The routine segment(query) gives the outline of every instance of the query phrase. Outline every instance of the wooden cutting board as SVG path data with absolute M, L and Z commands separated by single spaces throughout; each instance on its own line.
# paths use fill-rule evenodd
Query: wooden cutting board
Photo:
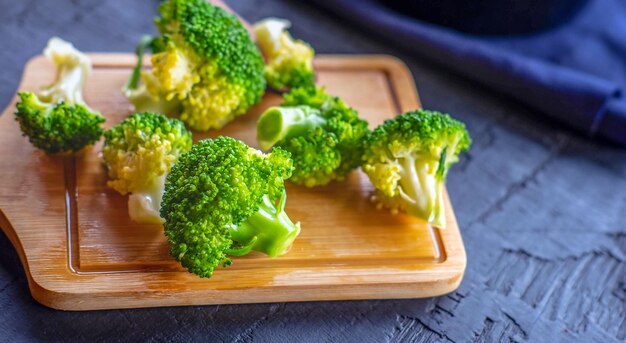
M 446 195 L 447 230 L 431 230 L 425 222 L 402 214 L 393 215 L 387 211 L 378 211 L 368 199 L 374 189 L 361 170 L 350 174 L 346 182 L 310 189 L 288 184 L 287 211 L 292 219 L 302 223 L 301 234 L 288 254 L 274 260 L 257 253 L 235 259 L 231 267 L 217 270 L 212 279 L 203 279 L 187 272 L 168 253 L 168 247 L 161 225 L 137 225 L 128 219 L 126 198 L 106 187 L 106 171 L 99 159 L 100 143 L 88 148 L 76 157 L 49 156 L 35 149 L 21 133 L 13 115 L 15 99 L 0 118 L 0 226 L 12 242 L 22 261 L 33 297 L 44 305 L 63 310 L 81 310 L 185 305 L 328 300 L 430 297 L 451 292 L 460 284 L 466 264 L 466 257 L 458 226 Z M 319 56 L 315 62 L 319 83 L 357 109 L 372 127 L 397 114 L 420 106 L 411 74 L 402 62 L 388 56 Z M 107 118 L 106 127 L 110 127 L 126 117 L 132 109 L 121 92 L 134 64 L 134 56 L 126 54 L 91 54 L 94 70 L 86 85 L 85 96 L 87 103 Z M 264 108 L 281 103 L 280 95 L 269 92 L 260 104 L 219 132 L 193 135 L 195 140 L 229 134 L 256 147 L 255 122 Z M 55 67 L 42 56 L 31 59 L 26 66 L 19 90 L 36 90 L 53 80 Z

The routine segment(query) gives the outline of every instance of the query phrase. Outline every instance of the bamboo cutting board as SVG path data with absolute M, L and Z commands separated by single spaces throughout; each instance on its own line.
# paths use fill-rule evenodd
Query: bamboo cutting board
M 271 259 L 257 253 L 235 259 L 231 267 L 217 270 L 211 279 L 203 279 L 187 272 L 168 253 L 168 247 L 161 225 L 137 225 L 128 219 L 126 198 L 106 187 L 106 171 L 99 159 L 100 143 L 72 157 L 49 156 L 35 149 L 21 133 L 13 115 L 15 99 L 0 118 L 0 226 L 12 242 L 22 261 L 33 297 L 42 304 L 58 309 L 77 310 L 210 304 L 425 297 L 445 294 L 457 288 L 464 273 L 466 258 L 461 236 L 447 196 L 447 230 L 430 230 L 425 222 L 402 214 L 393 215 L 386 211 L 379 211 L 367 200 L 374 189 L 361 170 L 351 173 L 345 182 L 311 189 L 288 184 L 287 211 L 292 220 L 302 222 L 302 231 L 289 253 L 277 259 Z M 418 108 L 420 104 L 411 74 L 399 60 L 385 56 L 320 56 L 315 62 L 319 83 L 360 111 L 373 127 L 398 113 Z M 85 96 L 87 103 L 107 117 L 106 128 L 124 119 L 132 109 L 120 91 L 134 64 L 135 56 L 124 54 L 92 54 L 94 70 L 86 85 Z M 193 135 L 195 140 L 229 134 L 256 147 L 255 122 L 264 108 L 281 103 L 280 95 L 269 92 L 260 104 L 219 132 Z M 36 90 L 52 81 L 55 72 L 52 64 L 42 57 L 35 57 L 26 66 L 20 90 Z

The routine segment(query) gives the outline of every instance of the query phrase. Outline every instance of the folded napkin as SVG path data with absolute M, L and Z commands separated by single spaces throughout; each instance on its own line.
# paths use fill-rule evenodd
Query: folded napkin
M 626 147 L 626 99 L 622 90 L 626 90 L 626 2 L 621 0 L 589 1 L 573 18 L 559 26 L 533 34 L 506 36 L 471 35 L 421 21 L 400 13 L 375 0 L 312 0 L 318 5 L 419 55 L 434 61 L 487 87 L 511 97 L 573 128 L 591 135 L 604 137 Z

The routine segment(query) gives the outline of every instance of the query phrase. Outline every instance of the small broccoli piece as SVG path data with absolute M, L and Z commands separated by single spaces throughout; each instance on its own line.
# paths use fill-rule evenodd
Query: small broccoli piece
M 263 74 L 263 60 L 259 51 L 252 41 L 247 31 L 235 16 L 203 0 L 167 0 L 159 6 L 160 17 L 156 19 L 156 25 L 161 35 L 151 40 L 141 40 L 137 53 L 140 58 L 145 47 L 149 46 L 155 54 L 151 57 L 152 72 L 133 73 L 125 94 L 138 108 L 157 110 L 164 114 L 178 113 L 181 119 L 194 130 L 202 131 L 221 128 L 237 116 L 243 114 L 253 105 L 259 102 L 265 90 L 265 80 Z M 143 83 L 139 85 L 134 81 L 140 73 Z
M 275 257 L 287 252 L 300 231 L 300 225 L 292 222 L 284 211 L 286 197 L 284 182 L 291 174 L 293 168 L 289 153 L 280 149 L 275 149 L 269 154 L 264 154 L 229 136 L 199 141 L 191 150 L 180 157 L 167 178 L 160 213 L 165 220 L 164 229 L 170 245 L 170 253 L 191 272 L 203 277 L 210 277 L 218 266 L 228 266 L 233 262 L 229 256 L 242 256 L 253 250 Z
M 446 176 L 451 165 L 457 162 L 460 153 L 469 149 L 471 141 L 464 124 L 443 113 L 424 110 L 416 110 L 386 121 L 367 136 L 363 167 L 378 192 L 373 198 L 381 207 L 389 207 L 392 211 L 403 210 L 410 214 L 424 219 L 435 226 L 442 228 L 446 225 L 442 191 Z
M 101 125 L 105 120 L 100 114 L 87 107 L 83 100 L 82 91 L 85 81 L 91 71 L 91 61 L 87 56 L 74 48 L 71 44 L 53 36 L 48 42 L 43 54 L 57 66 L 57 74 L 54 83 L 37 93 L 29 92 L 18 92 L 20 100 L 16 106 L 15 118 L 19 123 L 24 136 L 28 136 L 31 143 L 36 147 L 50 154 L 59 153 L 73 153 L 98 140 L 103 132 Z
M 311 187 L 326 184 L 333 180 L 343 180 L 348 173 L 360 165 L 363 148 L 363 140 L 368 131 L 368 123 L 358 117 L 358 112 L 347 105 L 339 98 L 330 96 L 321 88 L 298 88 L 285 95 L 285 101 L 281 107 L 271 107 L 262 114 L 257 124 L 257 139 L 262 149 L 268 149 L 274 146 L 280 147 L 290 152 L 294 161 L 295 170 L 290 180 L 295 183 Z
M 281 90 L 285 88 L 309 87 L 314 86 L 314 71 L 313 66 L 314 50 L 310 45 L 301 40 L 294 40 L 287 30 L 292 24 L 287 20 L 275 18 L 267 18 L 255 24 L 254 28 L 256 35 L 257 42 L 267 61 L 265 68 L 265 77 L 269 86 L 277 90 Z
M 128 204 L 129 214 L 132 220 L 142 223 L 162 223 L 159 212 L 164 187 L 165 177 L 181 153 L 188 151 L 193 143 L 191 133 L 186 130 L 183 123 L 176 119 L 171 119 L 159 114 L 151 113 L 136 113 L 105 132 L 105 141 L 102 152 L 103 159 L 107 167 L 110 180 L 107 185 L 123 195 L 130 193 Z

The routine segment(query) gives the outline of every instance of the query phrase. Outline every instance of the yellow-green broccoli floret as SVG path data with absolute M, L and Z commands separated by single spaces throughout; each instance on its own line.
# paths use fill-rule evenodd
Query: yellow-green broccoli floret
M 286 197 L 284 182 L 291 174 L 293 168 L 289 153 L 280 149 L 275 149 L 269 154 L 264 154 L 229 136 L 199 141 L 190 151 L 182 155 L 167 177 L 160 213 L 165 220 L 164 229 L 169 242 L 171 255 L 178 260 L 191 272 L 203 277 L 210 277 L 218 266 L 228 266 L 233 262 L 229 256 L 242 256 L 253 250 L 275 257 L 287 252 L 300 231 L 300 225 L 292 222 L 284 211 Z
M 71 44 L 53 36 L 49 41 L 43 54 L 57 66 L 57 74 L 54 83 L 38 92 L 22 92 L 18 93 L 20 100 L 16 106 L 15 116 L 24 135 L 29 137 L 30 142 L 36 147 L 48 153 L 71 153 L 79 151 L 85 146 L 98 141 L 103 132 L 101 125 L 105 120 L 100 114 L 90 109 L 84 102 L 82 94 L 84 84 L 91 71 L 91 62 L 89 57 L 74 48 Z
M 129 214 L 134 221 L 142 223 L 162 223 L 159 212 L 164 187 L 165 177 L 180 155 L 190 149 L 192 144 L 192 134 L 186 130 L 183 123 L 176 119 L 170 119 L 160 114 L 150 113 L 136 113 L 105 132 L 105 142 L 102 152 L 103 159 L 108 169 L 109 180 L 107 185 L 123 195 L 130 193 L 128 204 Z
M 143 57 L 146 50 L 150 49 L 154 52 L 162 51 L 162 46 L 158 46 L 162 41 L 146 34 L 141 39 L 136 49 L 137 62 L 127 83 L 123 89 L 124 94 L 134 106 L 137 112 L 151 112 L 165 114 L 170 114 L 176 112 L 180 109 L 180 102 L 176 99 L 168 99 L 164 96 L 160 95 L 158 88 L 158 81 L 151 72 L 142 71 L 143 63 Z M 149 86 L 153 93 L 147 91 Z M 141 79 L 145 82 L 140 83 Z
M 313 66 L 314 50 L 310 45 L 301 40 L 294 40 L 287 30 L 292 25 L 288 20 L 275 18 L 267 18 L 255 24 L 254 27 L 257 42 L 266 59 L 265 73 L 265 77 L 269 86 L 277 90 L 281 90 L 288 88 L 309 87 L 314 86 L 314 71 Z
M 167 0 L 159 6 L 160 17 L 156 19 L 156 25 L 161 35 L 153 39 L 143 39 L 138 50 L 138 67 L 131 77 L 126 89 L 129 100 L 135 104 L 137 110 L 152 110 L 167 114 L 176 112 L 185 123 L 195 130 L 202 131 L 221 128 L 237 116 L 243 114 L 253 105 L 259 102 L 265 90 L 265 80 L 263 74 L 263 60 L 259 51 L 252 41 L 247 31 L 235 16 L 203 0 Z M 142 51 L 148 45 L 154 53 L 151 59 L 152 71 L 139 73 Z M 142 86 L 136 81 L 140 75 L 143 81 Z
M 442 228 L 446 226 L 443 198 L 443 187 L 447 173 L 452 164 L 456 163 L 460 153 L 469 149 L 471 142 L 469 135 L 463 123 L 452 118 L 448 115 L 433 111 L 415 110 L 386 121 L 374 130 L 367 136 L 363 158 L 363 168 L 378 191 L 373 198 L 381 207 L 387 207 L 394 211 L 403 210 L 412 215 L 422 218 L 435 226 Z
M 295 169 L 290 181 L 310 187 L 326 184 L 333 180 L 343 180 L 348 173 L 360 165 L 363 151 L 363 140 L 368 131 L 368 123 L 359 117 L 357 111 L 351 108 L 340 99 L 329 95 L 321 88 L 298 88 L 285 95 L 285 102 L 279 107 L 271 107 L 262 114 L 257 124 L 257 139 L 261 148 L 266 149 L 276 146 L 280 147 L 290 152 L 294 161 Z

